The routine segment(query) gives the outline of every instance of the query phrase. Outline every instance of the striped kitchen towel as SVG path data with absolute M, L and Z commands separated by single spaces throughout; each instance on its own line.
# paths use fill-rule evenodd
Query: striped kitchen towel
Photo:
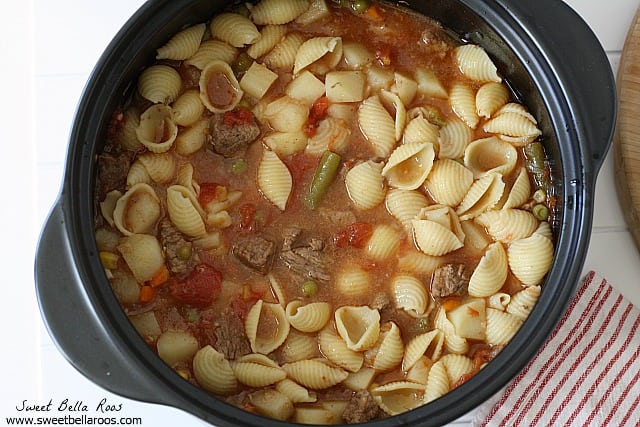
M 476 411 L 473 426 L 635 426 L 640 424 L 640 312 L 604 279 L 592 271 L 580 286 L 574 299 L 549 338 L 533 359 L 509 385 Z

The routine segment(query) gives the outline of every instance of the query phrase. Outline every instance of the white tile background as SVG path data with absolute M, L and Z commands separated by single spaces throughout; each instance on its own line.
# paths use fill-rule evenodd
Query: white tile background
M 0 226 L 2 230 L 1 263 L 0 325 L 3 341 L 0 357 L 3 373 L 0 383 L 0 425 L 5 425 L 5 417 L 20 415 L 16 408 L 24 401 L 46 403 L 51 399 L 56 403 L 65 398 L 84 401 L 92 408 L 104 397 L 115 403 L 123 403 L 122 416 L 141 417 L 146 426 L 201 426 L 205 423 L 174 409 L 131 401 L 104 391 L 75 371 L 60 355 L 48 336 L 39 315 L 33 283 L 33 259 L 40 229 L 57 196 L 62 176 L 68 135 L 76 104 L 91 70 L 103 50 L 120 27 L 144 1 L 140 0 L 113 0 L 105 2 L 94 0 L 25 0 L 12 3 L 0 1 L 0 52 L 3 101 L 0 106 L 3 136 L 0 140 L 4 164 L 0 169 L 4 200 L 0 205 Z M 635 304 L 640 307 L 640 257 L 624 222 L 615 190 L 612 153 L 610 151 L 598 179 L 593 233 L 584 271 L 597 270 Z M 617 69 L 625 37 L 640 0 L 567 0 L 596 32 L 609 56 L 613 69 Z M 453 423 L 469 426 L 470 414 Z

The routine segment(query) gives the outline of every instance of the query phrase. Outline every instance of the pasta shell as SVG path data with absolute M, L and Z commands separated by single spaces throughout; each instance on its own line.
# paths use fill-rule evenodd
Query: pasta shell
M 289 379 L 284 379 L 275 385 L 276 390 L 288 397 L 293 403 L 311 403 L 317 401 L 317 396 L 315 392 L 310 392 L 304 387 L 300 385 Z
M 234 61 L 238 54 L 238 49 L 220 40 L 211 39 L 202 42 L 196 52 L 189 58 L 185 62 L 185 64 L 190 65 L 202 70 L 212 61 L 219 60 L 229 64 Z
M 425 385 L 427 384 L 428 378 L 428 374 L 431 367 L 433 363 L 427 356 L 423 356 L 406 372 L 405 380 Z
M 450 389 L 450 384 L 449 375 L 443 362 L 439 361 L 434 363 L 430 370 L 424 392 L 424 403 L 430 402 L 446 394 Z
M 454 207 L 460 203 L 473 183 L 473 173 L 463 165 L 453 160 L 445 158 L 436 161 L 433 165 L 433 167 L 425 182 L 425 186 L 431 196 L 437 203 Z
M 394 126 L 395 132 L 395 141 L 399 141 L 402 136 L 407 122 L 407 112 L 404 104 L 398 95 L 392 92 L 383 89 L 380 93 L 380 100 L 388 111 L 395 112 Z
M 484 124 L 483 129 L 487 132 L 498 134 L 505 136 L 518 138 L 522 137 L 524 142 L 525 141 L 529 142 L 534 140 L 542 133 L 534 123 L 526 117 L 518 113 L 512 112 L 505 112 L 497 115 Z
M 160 269 L 164 265 L 165 261 L 161 246 L 156 237 L 148 234 L 131 234 L 133 235 L 123 237 L 118 244 L 117 249 L 122 256 L 138 283 L 143 283 L 151 279 Z
M 518 154 L 515 148 L 510 144 L 495 137 L 490 137 L 477 140 L 470 143 L 465 150 L 464 159 L 464 163 L 467 168 L 472 171 L 476 179 L 486 174 L 494 172 L 506 176 L 515 168 L 518 158 Z
M 152 187 L 145 183 L 141 183 L 133 186 L 121 197 L 117 201 L 113 213 L 113 220 L 116 228 L 126 236 L 139 233 L 144 234 L 151 234 L 159 219 L 161 214 L 161 205 L 160 200 Z
M 136 108 L 128 108 L 123 112 L 122 126 L 117 129 L 116 139 L 120 146 L 126 150 L 133 151 L 137 151 L 142 148 L 142 145 L 138 139 L 136 134 L 136 130 L 139 125 L 140 116 Z
M 418 251 L 409 250 L 398 259 L 398 267 L 399 271 L 417 274 L 431 274 L 444 263 L 443 257 L 431 256 Z
M 374 346 L 379 336 L 380 328 L 380 315 L 378 310 L 372 309 L 366 306 L 345 306 L 338 308 L 335 312 L 335 320 L 338 333 L 346 343 L 348 348 L 355 351 L 361 351 L 369 349 Z
M 243 97 L 243 92 L 229 64 L 219 60 L 213 60 L 207 64 L 201 73 L 199 81 L 200 97 L 205 107 L 210 111 L 214 113 L 222 113 L 234 109 Z
M 204 23 L 191 26 L 177 33 L 164 45 L 157 49 L 156 59 L 161 59 L 184 60 L 189 58 L 195 54 L 199 47 L 206 29 L 206 25 Z
M 508 102 L 509 98 L 509 92 L 504 84 L 493 82 L 489 82 L 479 88 L 476 94 L 476 106 L 477 112 L 480 117 L 489 118 L 500 108 Z
M 367 359 L 369 359 L 369 363 L 376 371 L 383 372 L 389 371 L 393 369 L 401 363 L 404 355 L 404 345 L 400 329 L 395 322 L 387 322 L 382 327 L 380 337 L 375 347 L 367 352 Z
M 153 153 L 146 153 L 139 155 L 137 160 L 144 168 L 149 177 L 156 183 L 165 184 L 173 180 L 176 175 L 177 166 L 175 158 L 168 153 L 155 154 Z
M 438 98 L 447 99 L 448 95 L 446 90 L 437 76 L 433 71 L 422 67 L 417 67 L 415 71 L 415 78 L 418 84 L 418 91 L 426 96 Z
M 176 153 L 182 156 L 190 156 L 204 147 L 206 143 L 206 139 L 210 126 L 210 120 L 207 118 L 203 118 L 187 128 L 182 129 L 175 141 L 175 149 Z
M 302 34 L 296 33 L 290 33 L 285 36 L 283 40 L 274 47 L 263 59 L 263 64 L 272 69 L 281 69 L 291 71 L 294 66 L 296 58 L 296 54 L 306 39 Z
M 250 19 L 235 13 L 222 13 L 213 18 L 210 24 L 210 30 L 212 37 L 216 38 L 225 42 L 234 47 L 242 47 L 256 42 L 259 38 L 260 34 L 254 23 Z
M 382 163 L 376 163 L 369 160 L 355 166 L 346 173 L 345 180 L 345 184 L 349 197 L 356 207 L 361 210 L 366 210 L 374 208 L 384 200 L 386 192 L 382 171 L 383 167 Z
M 487 315 L 486 340 L 487 344 L 494 345 L 506 345 L 520 328 L 523 322 L 521 319 L 509 313 L 502 311 L 490 308 L 486 309 Z
M 497 211 L 488 211 L 478 216 L 475 220 L 487 229 L 488 233 L 496 240 L 505 243 L 511 243 L 512 241 L 528 237 L 535 231 L 538 225 L 538 222 L 531 212 L 517 209 L 505 209 Z
M 250 387 L 259 388 L 269 386 L 285 379 L 286 377 L 286 372 L 270 359 L 264 355 L 252 354 L 240 359 L 231 365 L 234 373 L 239 382 Z
M 287 31 L 286 26 L 280 25 L 266 25 L 261 30 L 259 39 L 247 49 L 246 53 L 252 58 L 256 59 L 271 51 L 276 45 L 285 35 Z
M 302 332 L 314 332 L 318 331 L 324 327 L 330 319 L 332 312 L 330 304 L 323 302 L 315 302 L 304 305 L 302 301 L 295 300 L 288 303 L 285 310 L 287 317 L 291 326 Z
M 255 24 L 260 25 L 286 24 L 298 18 L 302 13 L 306 11 L 309 6 L 309 0 L 262 0 L 251 9 L 251 18 Z
M 343 381 L 348 376 L 348 372 L 342 369 L 331 366 L 321 361 L 315 360 L 303 360 L 296 362 L 284 364 L 283 368 L 287 373 L 288 376 L 296 382 L 308 388 L 316 390 L 329 388 Z
M 292 329 L 286 339 L 280 350 L 280 353 L 283 361 L 287 362 L 291 362 L 308 359 L 318 356 L 318 346 L 316 337 L 298 332 L 294 329 Z
M 141 74 L 138 80 L 138 91 L 142 97 L 154 103 L 163 103 L 167 104 L 172 102 L 176 99 L 180 92 L 182 81 L 179 73 L 173 68 L 166 65 L 152 65 L 144 70 Z
M 204 212 L 200 206 L 195 195 L 191 189 L 178 185 L 172 185 L 167 190 L 167 209 L 171 222 L 183 233 L 192 237 L 203 237 L 206 233 L 205 225 L 203 220 Z
M 323 18 L 330 16 L 331 12 L 325 0 L 310 0 L 310 4 L 307 10 L 305 11 L 296 19 L 295 23 L 302 25 L 307 25 L 311 23 L 315 22 Z
M 440 256 L 460 248 L 463 246 L 465 237 L 460 225 L 459 219 L 455 212 L 448 206 L 440 205 L 432 205 L 422 210 L 418 218 L 412 221 L 413 229 L 413 235 L 417 248 L 428 255 L 436 256 Z
M 100 207 L 101 213 L 107 222 L 110 226 L 114 227 L 114 223 L 113 214 L 117 201 L 122 197 L 122 193 L 118 190 L 113 190 L 106 194 L 105 199 L 100 203 Z
M 460 71 L 466 76 L 475 81 L 490 81 L 500 83 L 502 80 L 497 73 L 497 68 L 486 52 L 482 47 L 475 45 L 470 44 L 461 46 L 455 48 L 455 57 Z
M 282 211 L 284 211 L 291 192 L 293 183 L 291 175 L 287 167 L 272 150 L 264 150 L 262 158 L 258 167 L 258 172 L 257 179 L 260 190 L 267 199 Z
M 178 169 L 176 180 L 177 180 L 177 184 L 182 186 L 193 190 L 194 195 L 198 196 L 200 193 L 200 188 L 199 184 L 195 181 L 194 176 L 194 166 L 190 163 L 186 163 L 181 165 Z
M 335 279 L 335 289 L 343 295 L 350 297 L 363 297 L 369 292 L 371 283 L 371 278 L 368 272 L 358 265 L 349 263 L 341 268 L 338 272 Z
M 172 116 L 175 123 L 181 126 L 190 126 L 200 119 L 204 110 L 204 106 L 200 98 L 199 91 L 194 89 L 189 89 L 179 96 L 172 105 Z
M 353 391 L 357 391 L 366 390 L 370 387 L 373 382 L 376 372 L 373 368 L 367 367 L 363 367 L 358 371 L 354 373 L 350 373 L 348 377 L 343 381 L 342 385 L 349 389 Z
M 507 199 L 501 209 L 508 209 L 520 207 L 529 200 L 531 193 L 531 185 L 526 168 L 522 167 L 519 172 L 517 177 L 509 191 Z
M 506 293 L 500 292 L 490 296 L 488 300 L 487 307 L 490 308 L 496 309 L 501 311 L 505 311 L 506 307 L 507 307 L 511 300 L 511 295 Z
M 404 310 L 413 317 L 420 317 L 424 315 L 429 305 L 429 296 L 427 290 L 421 281 L 416 277 L 408 275 L 400 275 L 393 278 L 391 282 L 391 292 L 395 307 Z
M 417 335 L 408 342 L 405 349 L 402 365 L 402 371 L 409 371 L 419 359 L 426 355 L 430 360 L 436 360 L 439 358 L 442 351 L 444 334 L 438 329 L 430 330 L 432 331 Z
M 380 224 L 374 227 L 372 234 L 367 242 L 365 250 L 366 255 L 372 259 L 381 261 L 391 258 L 398 251 L 401 241 L 401 234 L 394 228 L 385 224 Z
M 472 88 L 466 84 L 462 83 L 455 83 L 450 90 L 449 102 L 453 110 L 456 114 L 466 125 L 472 129 L 476 128 L 479 122 L 479 117 L 476 111 L 475 100 L 475 94 Z
M 507 250 L 510 269 L 518 279 L 524 284 L 530 286 L 538 285 L 542 280 L 549 270 L 553 261 L 553 246 L 552 241 L 542 235 L 535 233 L 526 238 L 513 241 Z
M 506 252 L 500 242 L 496 242 L 491 244 L 475 269 L 469 281 L 468 292 L 470 296 L 479 297 L 487 297 L 495 293 L 501 289 L 506 280 L 508 272 L 508 264 Z
M 391 416 L 397 415 L 419 407 L 423 404 L 422 397 L 423 397 L 424 385 L 419 384 L 406 381 L 398 381 L 375 387 L 371 390 L 371 394 L 377 403 L 384 412 Z
M 330 328 L 324 328 L 318 335 L 318 344 L 322 353 L 326 358 L 337 366 L 351 372 L 355 372 L 359 371 L 363 364 L 364 358 L 362 353 L 349 349 L 345 341 L 336 333 Z
M 500 175 L 496 173 L 490 173 L 480 178 L 474 182 L 458 207 L 456 211 L 462 221 L 474 218 L 486 211 L 495 207 L 502 197 L 505 185 Z
M 341 61 L 343 51 L 341 37 L 314 37 L 301 44 L 295 56 L 293 73 L 296 74 L 307 68 L 315 74 L 324 74 L 335 67 Z
M 395 82 L 391 88 L 391 92 L 392 92 L 398 96 L 404 106 L 407 106 L 411 104 L 417 94 L 418 90 L 418 83 L 410 77 L 401 73 L 395 72 L 394 77 Z
M 358 109 L 358 121 L 360 129 L 366 138 L 373 146 L 377 156 L 385 158 L 390 155 L 396 143 L 395 132 L 395 122 L 389 113 L 382 104 L 378 96 L 373 96 L 363 101 Z
M 337 153 L 342 153 L 348 148 L 351 132 L 347 127 L 343 120 L 330 117 L 321 120 L 315 134 L 308 140 L 308 144 L 305 151 L 310 154 L 319 155 L 328 150 Z
M 438 146 L 439 132 L 439 128 L 427 120 L 423 115 L 420 115 L 410 120 L 409 120 L 404 130 L 403 137 L 403 143 L 405 144 L 425 142 L 429 142 L 433 144 L 437 147 Z
M 193 361 L 193 367 L 194 375 L 200 386 L 204 389 L 215 394 L 222 395 L 229 395 L 235 392 L 237 388 L 237 381 L 234 373 L 228 360 L 226 360 L 223 354 L 217 351 L 209 345 L 207 345 L 199 350 L 195 355 Z
M 513 295 L 506 307 L 507 312 L 523 320 L 526 320 L 537 302 L 541 293 L 541 286 L 528 286 Z
M 449 376 L 449 382 L 454 385 L 462 376 L 472 371 L 474 366 L 473 361 L 468 357 L 463 355 L 453 354 L 449 354 L 444 356 L 439 361 L 444 365 Z
M 248 313 L 245 320 L 245 331 L 252 349 L 255 353 L 268 354 L 274 351 L 284 343 L 290 331 L 290 325 L 285 313 L 284 309 L 280 304 L 270 303 L 266 303 L 262 300 L 258 300 L 251 308 Z M 268 324 L 268 327 L 263 326 Z
M 542 221 L 534 233 L 542 236 L 545 237 L 551 241 L 553 241 L 553 232 L 552 232 L 550 224 L 546 221 Z
M 169 150 L 173 144 L 178 134 L 178 128 L 172 118 L 171 108 L 163 104 L 157 104 L 150 107 L 141 115 L 139 125 L 136 130 L 136 134 L 139 141 L 150 151 L 154 153 L 163 153 Z
M 462 121 L 456 119 L 448 121 L 440 130 L 439 143 L 439 158 L 441 159 L 445 158 L 454 159 L 462 158 L 466 148 L 473 138 L 473 130 L 466 124 Z
M 449 352 L 455 354 L 466 354 L 469 349 L 469 345 L 467 339 L 456 334 L 456 328 L 452 322 L 447 318 L 447 314 L 442 306 L 439 308 L 434 319 L 434 326 L 443 332 L 444 348 Z M 469 314 L 466 312 L 461 310 L 460 314 Z M 475 320 L 474 322 L 471 324 L 475 324 Z
M 424 207 L 426 207 L 429 203 L 427 199 L 421 192 L 413 190 L 390 189 L 387 193 L 385 199 L 385 205 L 389 213 L 404 226 L 406 230 L 410 231 L 412 226 L 412 221 Z
M 387 180 L 390 186 L 405 190 L 414 190 L 418 188 L 423 184 L 432 168 L 435 157 L 435 151 L 432 143 L 405 143 L 396 148 L 392 153 L 383 169 L 381 173 Z

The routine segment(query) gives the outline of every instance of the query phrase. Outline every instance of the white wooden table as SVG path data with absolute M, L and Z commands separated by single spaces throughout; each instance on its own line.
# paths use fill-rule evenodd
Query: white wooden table
M 81 401 L 88 406 L 90 416 L 101 416 L 94 410 L 102 399 L 123 404 L 119 416 L 141 418 L 144 425 L 157 427 L 184 426 L 205 426 L 203 422 L 179 410 L 127 400 L 100 389 L 77 372 L 62 358 L 44 329 L 37 307 L 32 276 L 34 251 L 41 226 L 58 193 L 61 180 L 69 129 L 80 93 L 95 62 L 115 33 L 143 0 L 113 0 L 108 2 L 79 0 L 27 0 L 22 2 L 3 2 L 0 6 L 3 23 L 0 27 L 0 53 L 3 59 L 0 75 L 3 79 L 2 126 L 5 167 L 1 168 L 5 199 L 0 210 L 0 219 L 4 240 L 1 259 L 4 279 L 0 310 L 3 344 L 0 359 L 4 368 L 0 389 L 0 424 L 6 423 L 4 417 L 24 415 L 19 409 L 23 401 L 45 404 L 51 399 L 56 406 L 68 398 L 70 403 Z M 626 227 L 615 189 L 612 151 L 610 150 L 597 182 L 593 231 L 584 271 L 597 270 L 636 305 L 640 307 L 640 256 Z M 595 30 L 609 56 L 613 69 L 617 70 L 625 36 L 640 0 L 566 0 Z M 452 425 L 470 425 L 473 412 L 452 423 Z

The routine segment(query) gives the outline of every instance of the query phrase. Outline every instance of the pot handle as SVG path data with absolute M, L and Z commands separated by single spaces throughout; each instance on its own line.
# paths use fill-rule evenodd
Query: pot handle
M 573 123 L 566 123 L 570 127 L 575 126 L 575 130 L 585 150 L 585 168 L 590 168 L 594 178 L 603 162 L 612 140 L 616 118 L 616 91 L 615 80 L 611 66 L 604 50 L 598 39 L 586 22 L 570 7 L 561 0 L 519 1 L 499 0 L 503 7 L 514 15 L 539 44 L 539 49 L 547 58 L 563 85 L 562 89 L 570 100 L 574 109 Z
M 74 264 L 74 260 L 67 234 L 61 198 L 59 199 L 52 210 L 43 229 L 36 252 L 35 269 L 35 281 L 37 297 L 41 313 L 49 334 L 58 348 L 68 361 L 81 373 L 93 382 L 106 389 L 122 396 L 142 401 L 168 404 L 170 400 L 162 396 L 165 387 L 155 383 L 152 375 L 143 376 L 146 368 L 127 355 L 114 342 L 95 312 L 91 308 L 91 304 Z

